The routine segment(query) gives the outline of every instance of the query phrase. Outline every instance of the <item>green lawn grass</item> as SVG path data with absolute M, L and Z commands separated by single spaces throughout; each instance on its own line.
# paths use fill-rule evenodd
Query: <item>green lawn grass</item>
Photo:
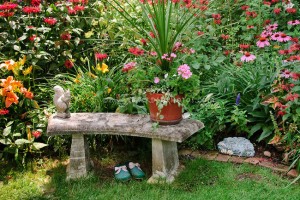
M 103 199 L 137 199 L 141 200 L 154 199 L 190 200 L 199 199 L 219 199 L 223 200 L 240 199 L 238 200 L 259 199 L 292 199 L 299 200 L 300 196 L 300 189 L 299 184 L 295 184 L 287 188 L 285 187 L 292 181 L 286 177 L 273 173 L 271 170 L 246 164 L 241 165 L 196 159 L 192 160 L 181 161 L 185 164 L 185 168 L 179 175 L 174 183 L 170 184 L 149 184 L 145 181 L 138 181 L 134 180 L 124 183 L 118 182 L 113 179 L 113 171 L 101 172 L 106 174 L 106 176 L 100 176 L 96 171 L 90 173 L 88 177 L 74 181 L 66 182 L 66 166 L 59 161 L 48 160 L 39 166 L 35 166 L 33 170 L 19 171 L 5 167 L 0 163 L 0 181 L 0 199 L 6 200 L 15 199 L 70 199 L 74 200 Z

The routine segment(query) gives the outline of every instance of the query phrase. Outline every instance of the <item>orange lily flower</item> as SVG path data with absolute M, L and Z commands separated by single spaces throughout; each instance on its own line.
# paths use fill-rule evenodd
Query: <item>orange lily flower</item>
M 25 98 L 32 99 L 34 97 L 33 93 L 27 90 L 27 89 L 23 87 L 22 86 L 21 91 L 25 96 Z
M 6 108 L 10 107 L 12 103 L 18 104 L 18 99 L 19 99 L 18 97 L 14 92 L 10 91 L 11 92 L 7 92 L 6 95 L 5 104 Z

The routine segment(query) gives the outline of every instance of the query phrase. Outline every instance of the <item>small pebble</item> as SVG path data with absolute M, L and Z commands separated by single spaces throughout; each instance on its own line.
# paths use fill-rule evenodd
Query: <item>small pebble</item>
M 269 151 L 265 151 L 263 152 L 264 156 L 269 157 L 271 157 L 271 153 Z

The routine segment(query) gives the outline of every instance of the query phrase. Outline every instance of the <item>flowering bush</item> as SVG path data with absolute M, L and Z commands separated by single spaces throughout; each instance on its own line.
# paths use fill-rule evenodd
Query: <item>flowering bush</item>
M 16 160 L 18 161 L 22 158 L 22 164 L 25 164 L 25 159 L 28 154 L 35 152 L 48 145 L 38 141 L 42 135 L 45 124 L 38 120 L 38 111 L 34 112 L 39 108 L 37 101 L 33 100 L 34 96 L 30 89 L 25 88 L 22 81 L 16 80 L 16 78 L 23 79 L 31 73 L 32 66 L 27 68 L 24 67 L 26 59 L 25 57 L 17 62 L 12 60 L 8 60 L 1 64 L 0 65 L 0 72 L 8 75 L 6 79 L 0 79 L 0 148 L 1 156 L 7 156 L 10 154 L 14 155 Z
M 300 110 L 299 106 L 300 104 L 299 100 L 300 96 L 300 78 L 299 63 L 295 68 L 299 69 L 296 71 L 292 71 L 288 69 L 283 69 L 280 73 L 272 86 L 272 93 L 268 95 L 264 98 L 263 104 L 269 106 L 274 111 L 271 113 L 274 125 L 275 136 L 270 140 L 269 144 L 280 145 L 284 144 L 286 151 L 293 151 L 296 149 L 299 153 L 300 147 Z

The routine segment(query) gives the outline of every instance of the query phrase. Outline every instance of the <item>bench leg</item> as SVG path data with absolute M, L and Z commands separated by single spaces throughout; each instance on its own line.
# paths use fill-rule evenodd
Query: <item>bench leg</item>
M 72 140 L 70 158 L 69 169 L 67 169 L 67 180 L 74 179 L 86 176 L 90 168 L 90 167 L 89 146 L 86 138 L 87 137 L 82 134 L 73 134 L 72 136 Z
M 158 139 L 152 139 L 152 170 L 153 174 L 151 178 L 147 181 L 150 183 L 155 183 L 160 181 L 161 180 L 168 182 L 172 182 L 174 179 L 174 177 L 177 173 L 177 171 L 179 164 L 177 145 L 177 143 L 175 142 L 166 141 Z

